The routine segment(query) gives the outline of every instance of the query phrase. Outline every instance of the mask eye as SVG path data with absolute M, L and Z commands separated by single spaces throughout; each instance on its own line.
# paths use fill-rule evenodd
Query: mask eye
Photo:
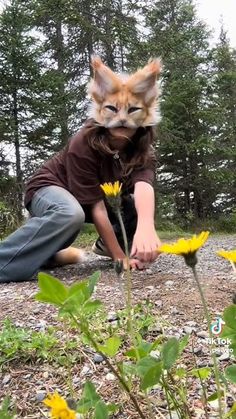
M 110 110 L 115 113 L 119 112 L 117 111 L 119 110 L 115 107 L 111 105 L 108 105 L 104 107 Z
M 128 110 L 128 114 L 130 114 L 142 109 L 141 107 L 130 107 Z

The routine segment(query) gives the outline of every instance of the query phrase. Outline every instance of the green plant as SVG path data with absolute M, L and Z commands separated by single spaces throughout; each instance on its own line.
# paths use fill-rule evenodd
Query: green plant
M 15 417 L 15 411 L 11 412 L 11 402 L 9 397 L 5 397 L 0 407 L 0 418 L 3 419 L 14 419 Z
M 39 301 L 52 304 L 58 307 L 60 317 L 70 318 L 74 327 L 78 328 L 83 341 L 90 345 L 97 353 L 101 355 L 106 365 L 118 381 L 121 387 L 127 394 L 140 418 L 147 418 L 154 419 L 159 412 L 158 408 L 152 401 L 149 390 L 158 386 L 164 394 L 166 398 L 170 419 L 173 409 L 179 418 L 190 419 L 192 415 L 188 400 L 188 377 L 194 377 L 199 380 L 202 388 L 202 395 L 205 417 L 209 419 L 208 408 L 208 403 L 213 400 L 218 400 L 219 406 L 219 418 L 229 417 L 235 413 L 235 406 L 227 414 L 222 400 L 225 395 L 225 379 L 235 382 L 236 369 L 234 364 L 225 370 L 225 378 L 221 375 L 219 369 L 213 349 L 215 344 L 210 343 L 211 354 L 214 364 L 214 375 L 217 392 L 208 394 L 206 381 L 212 377 L 212 371 L 208 368 L 199 368 L 195 365 L 189 370 L 179 365 L 182 353 L 188 344 L 188 336 L 178 340 L 174 336 L 168 339 L 162 334 L 153 341 L 145 340 L 146 332 L 153 323 L 153 317 L 149 313 L 149 304 L 147 300 L 143 311 L 143 305 L 132 305 L 131 281 L 132 272 L 129 267 L 129 256 L 126 235 L 119 206 L 119 195 L 121 188 L 119 183 L 103 185 L 106 195 L 109 191 L 109 198 L 121 225 L 126 251 L 126 275 L 122 275 L 126 279 L 122 292 L 125 299 L 126 308 L 118 313 L 117 327 L 96 327 L 104 316 L 101 301 L 92 299 L 95 287 L 101 274 L 96 272 L 86 280 L 72 285 L 68 287 L 56 278 L 43 273 L 39 273 L 39 286 L 40 290 L 36 297 Z M 183 256 L 187 265 L 191 267 L 201 299 L 211 341 L 213 341 L 210 315 L 196 269 L 197 259 L 196 254 L 198 250 L 206 241 L 209 233 L 204 232 L 187 240 L 181 239 L 174 245 L 163 245 L 160 250 L 164 252 L 177 254 Z M 76 412 L 94 419 L 105 418 L 110 415 L 109 405 L 103 402 L 92 383 L 86 382 L 82 397 L 75 405 L 71 418 L 75 416 Z M 224 332 L 235 336 L 236 305 L 226 309 L 224 315 L 226 326 Z M 122 274 L 122 264 L 118 262 L 115 266 L 118 277 Z M 112 411 L 118 406 L 112 406 Z
M 18 221 L 17 217 L 12 208 L 8 207 L 3 201 L 0 201 L 0 241 L 17 226 L 18 222 Z
M 73 349 L 78 348 L 79 341 L 74 337 L 70 336 L 70 339 L 61 341 L 56 337 L 56 331 L 53 327 L 48 328 L 47 332 L 40 332 L 34 331 L 28 328 L 17 327 L 10 319 L 6 319 L 3 324 L 0 334 L 0 364 L 3 368 L 3 364 L 16 360 L 32 361 L 39 360 L 45 360 L 65 365 L 65 353 L 68 362 L 70 358 L 75 360 L 75 355 Z

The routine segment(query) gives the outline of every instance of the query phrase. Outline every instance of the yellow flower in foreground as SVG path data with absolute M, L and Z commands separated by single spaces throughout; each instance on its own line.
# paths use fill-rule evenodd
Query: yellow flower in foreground
M 220 256 L 234 263 L 236 263 L 236 250 L 226 251 L 223 250 L 215 252 Z
M 44 400 L 44 404 L 48 407 L 51 408 L 51 418 L 56 419 L 76 419 L 76 412 L 68 407 L 67 403 L 57 392 L 53 394 L 49 394 L 47 398 Z
M 100 186 L 104 192 L 107 197 L 116 197 L 120 194 L 122 186 L 119 181 L 117 181 L 113 183 L 109 182 L 110 183 L 105 183 L 101 185 Z
M 186 264 L 190 266 L 194 266 L 197 262 L 196 253 L 200 247 L 202 247 L 206 241 L 209 235 L 209 231 L 203 231 L 198 235 L 194 235 L 192 238 L 188 239 L 180 238 L 176 243 L 170 244 L 165 244 L 165 243 L 157 250 L 164 253 L 169 253 L 183 256 L 185 259 Z

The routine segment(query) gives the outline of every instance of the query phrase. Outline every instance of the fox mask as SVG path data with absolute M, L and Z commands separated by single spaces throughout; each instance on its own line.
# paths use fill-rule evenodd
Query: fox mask
M 89 116 L 94 119 L 98 124 L 107 128 L 115 128 L 122 127 L 136 129 L 140 127 L 154 126 L 160 120 L 157 103 L 159 92 L 157 84 L 157 80 L 159 76 L 161 68 L 160 60 L 156 59 L 148 62 L 148 64 L 131 75 L 117 75 L 111 69 L 105 65 L 99 57 L 93 56 L 91 60 L 94 76 L 89 85 L 88 91 L 92 99 Z

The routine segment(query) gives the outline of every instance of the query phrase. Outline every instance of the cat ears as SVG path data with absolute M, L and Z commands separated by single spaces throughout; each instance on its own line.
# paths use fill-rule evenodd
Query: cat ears
M 159 59 L 150 60 L 146 66 L 127 78 L 122 78 L 117 75 L 108 67 L 103 63 L 100 57 L 92 56 L 91 59 L 91 64 L 94 73 L 94 77 L 89 86 L 89 92 L 95 101 L 99 103 L 103 101 L 107 94 L 113 94 L 125 87 L 133 94 L 141 97 L 147 105 L 156 99 L 158 92 L 156 82 L 161 70 L 161 63 Z
M 161 70 L 161 63 L 159 59 L 154 59 L 149 61 L 149 62 L 146 66 L 139 70 L 128 78 L 127 83 L 127 87 L 133 94 L 142 96 L 143 100 L 147 105 L 153 102 L 157 98 L 158 94 L 158 90 L 156 82 L 160 74 Z

